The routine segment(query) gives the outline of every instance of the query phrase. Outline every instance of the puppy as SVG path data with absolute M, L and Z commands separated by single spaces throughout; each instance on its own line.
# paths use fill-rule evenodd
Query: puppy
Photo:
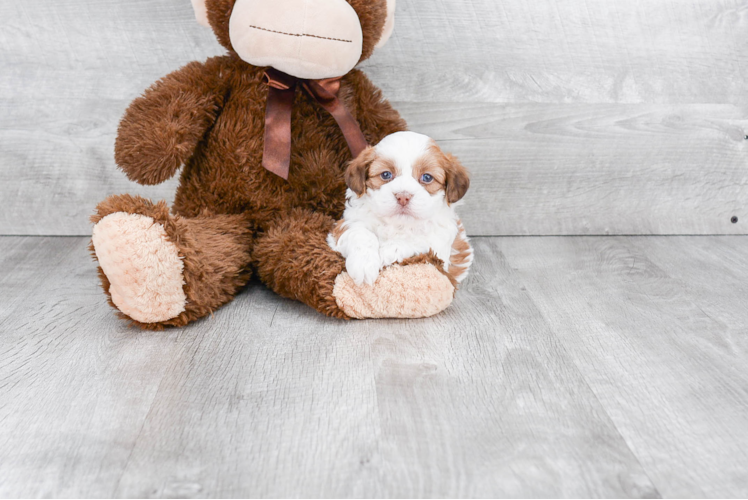
M 351 162 L 344 175 L 348 186 L 345 213 L 328 237 L 329 247 L 345 256 L 347 272 L 356 284 L 374 284 L 382 268 L 415 255 L 433 251 L 444 263 L 444 268 L 458 283 L 466 277 L 474 255 L 463 227 L 455 212 L 455 207 L 469 189 L 469 176 L 467 171 L 453 156 L 443 153 L 431 138 L 412 132 L 399 132 L 386 137 L 375 147 L 369 147 Z

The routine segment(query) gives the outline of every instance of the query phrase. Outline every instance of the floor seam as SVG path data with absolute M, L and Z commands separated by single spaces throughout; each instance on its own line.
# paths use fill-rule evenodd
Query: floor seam
M 621 432 L 618 426 L 609 413 L 607 408 L 601 401 L 597 393 L 591 386 L 587 378 L 575 359 L 569 352 L 565 344 L 553 327 L 546 314 L 541 308 L 536 301 L 532 289 L 532 285 L 522 279 L 523 287 L 522 293 L 528 298 L 556 341 L 563 349 L 563 354 L 574 367 L 580 378 L 593 397 L 598 406 L 603 412 L 624 445 L 638 465 L 659 498 L 663 498 L 658 486 L 642 463 L 638 455 L 632 448 L 630 443 Z M 503 251 L 501 253 L 508 265 L 511 261 Z M 518 272 L 520 271 L 512 266 L 512 272 Z

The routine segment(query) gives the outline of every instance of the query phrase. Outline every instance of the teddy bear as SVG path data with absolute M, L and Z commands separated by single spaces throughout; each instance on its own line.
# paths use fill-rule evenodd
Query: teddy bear
M 183 326 L 211 313 L 234 298 L 254 275 L 277 294 L 300 301 L 332 318 L 427 318 L 445 309 L 452 301 L 457 286 L 432 251 L 384 268 L 374 285 L 358 285 L 346 274 L 344 258 L 329 248 L 326 238 L 344 211 L 346 187 L 343 171 L 360 150 L 392 133 L 406 130 L 406 123 L 356 65 L 370 56 L 393 33 L 395 0 L 192 0 L 197 20 L 211 29 L 227 53 L 203 62 L 193 62 L 159 80 L 131 103 L 120 123 L 115 143 L 115 161 L 130 180 L 146 185 L 160 184 L 181 171 L 173 206 L 126 194 L 109 196 L 96 207 L 90 250 L 98 264 L 99 277 L 110 304 L 120 317 L 143 329 L 160 330 L 168 326 Z

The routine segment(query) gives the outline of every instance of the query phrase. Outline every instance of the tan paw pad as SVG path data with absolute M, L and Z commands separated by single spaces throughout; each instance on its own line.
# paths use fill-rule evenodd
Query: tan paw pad
M 112 300 L 119 310 L 133 319 L 142 323 L 156 323 L 175 318 L 185 310 L 186 298 L 184 291 L 183 264 L 176 247 L 168 238 L 163 226 L 147 216 L 118 212 L 106 216 L 94 226 L 92 239 L 97 259 L 111 286 L 109 290 Z

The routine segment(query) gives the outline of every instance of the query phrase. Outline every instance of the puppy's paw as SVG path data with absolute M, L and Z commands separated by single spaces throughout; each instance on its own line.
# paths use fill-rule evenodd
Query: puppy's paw
M 356 285 L 366 284 L 373 285 L 379 275 L 380 267 L 379 256 L 373 252 L 358 252 L 348 256 L 346 260 L 346 270 Z
M 379 251 L 379 255 L 382 267 L 385 267 L 401 261 L 414 255 L 418 252 L 409 245 L 396 242 L 388 242 L 381 245 Z

